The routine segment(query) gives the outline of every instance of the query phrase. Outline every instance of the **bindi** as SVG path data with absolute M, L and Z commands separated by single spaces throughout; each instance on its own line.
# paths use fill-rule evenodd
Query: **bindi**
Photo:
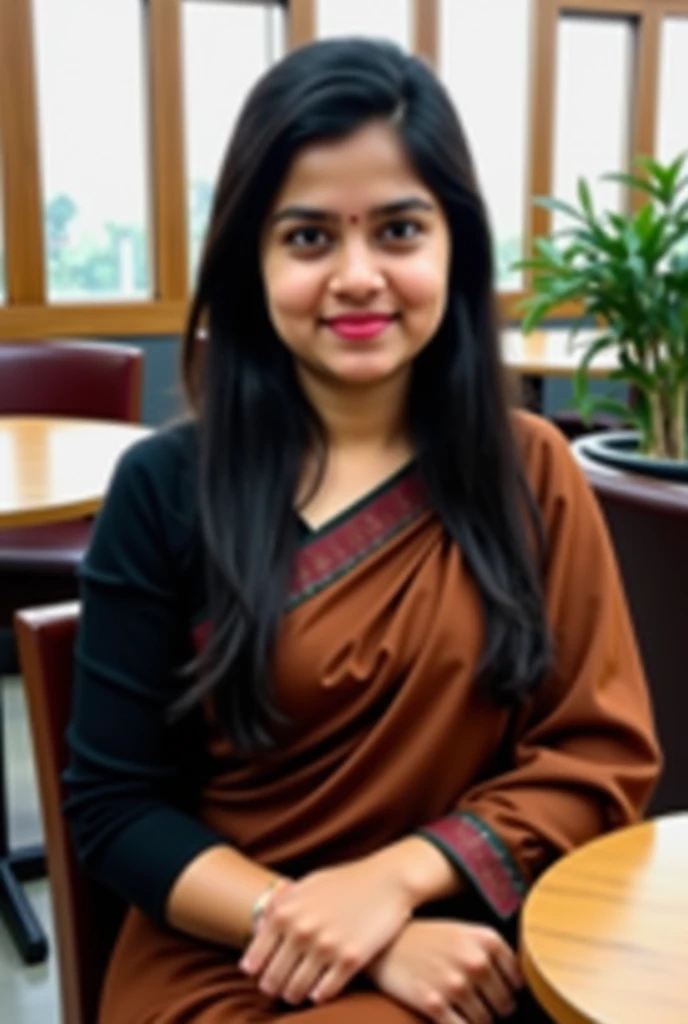
M 355 214 L 349 217 L 349 221 L 351 225 L 356 225 L 361 222 L 360 221 L 360 216 Z

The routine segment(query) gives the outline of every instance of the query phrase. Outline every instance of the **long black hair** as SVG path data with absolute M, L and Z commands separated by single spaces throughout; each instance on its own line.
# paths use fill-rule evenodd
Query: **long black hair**
M 183 346 L 183 374 L 187 394 L 199 420 L 199 515 L 204 549 L 211 630 L 205 650 L 193 667 L 196 677 L 176 706 L 179 714 L 213 691 L 218 714 L 238 750 L 270 749 L 283 723 L 272 692 L 271 661 L 298 543 L 294 501 L 306 452 L 315 450 L 326 459 L 325 428 L 297 383 L 293 360 L 269 320 L 260 270 L 259 245 L 264 222 L 296 154 L 307 144 L 342 138 L 376 119 L 392 123 L 417 174 L 439 200 L 452 230 L 452 256 L 446 313 L 436 334 L 414 362 L 407 414 L 420 470 L 433 506 L 451 538 L 460 546 L 481 594 L 485 617 L 485 645 L 478 678 L 498 700 L 515 700 L 532 691 L 550 662 L 550 638 L 545 613 L 536 536 L 541 536 L 539 518 L 523 474 L 514 437 L 499 354 L 491 233 L 464 132 L 448 95 L 426 64 L 389 43 L 349 39 L 318 42 L 292 52 L 258 82 L 243 108 L 221 170 Z

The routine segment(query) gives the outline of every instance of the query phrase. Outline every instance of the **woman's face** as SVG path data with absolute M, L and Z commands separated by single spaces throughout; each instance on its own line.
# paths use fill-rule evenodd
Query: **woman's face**
M 345 139 L 306 146 L 295 158 L 265 225 L 261 251 L 262 273 L 269 313 L 276 331 L 297 361 L 300 370 L 342 384 L 371 384 L 404 372 L 434 335 L 443 317 L 447 296 L 450 249 L 449 225 L 437 200 L 411 168 L 395 131 L 382 123 L 371 123 Z

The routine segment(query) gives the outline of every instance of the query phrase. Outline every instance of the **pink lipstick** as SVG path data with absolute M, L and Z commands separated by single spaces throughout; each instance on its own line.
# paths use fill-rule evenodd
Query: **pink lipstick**
M 367 341 L 373 339 L 383 332 L 396 317 L 391 315 L 371 314 L 363 315 L 346 315 L 326 320 L 327 325 L 339 336 L 350 341 Z

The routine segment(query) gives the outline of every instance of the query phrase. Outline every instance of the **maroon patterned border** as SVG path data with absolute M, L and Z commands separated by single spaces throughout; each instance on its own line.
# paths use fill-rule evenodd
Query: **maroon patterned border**
M 417 519 L 428 507 L 427 492 L 418 473 L 412 470 L 380 492 L 375 498 L 363 501 L 349 514 L 345 513 L 331 526 L 325 528 L 302 546 L 297 555 L 286 607 L 289 611 L 346 574 Z M 201 650 L 207 641 L 210 624 L 205 614 L 192 628 L 192 639 L 197 652 Z
M 504 843 L 481 818 L 470 813 L 460 812 L 441 818 L 418 832 L 436 845 L 475 885 L 486 901 L 500 918 L 507 919 L 519 910 L 526 892 L 526 884 Z
M 352 569 L 417 518 L 428 506 L 426 490 L 419 476 L 414 471 L 335 526 L 305 544 L 298 553 L 287 605 L 288 610 L 317 593 Z

